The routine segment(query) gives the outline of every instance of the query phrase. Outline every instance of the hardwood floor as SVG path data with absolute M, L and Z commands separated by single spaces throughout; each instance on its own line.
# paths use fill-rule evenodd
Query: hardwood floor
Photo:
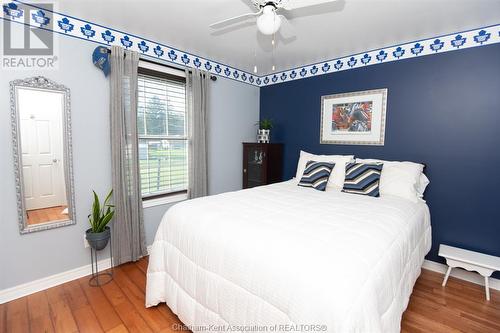
M 68 219 L 68 214 L 62 214 L 63 210 L 67 208 L 67 206 L 55 206 L 57 207 L 52 207 L 40 209 L 30 210 L 27 211 L 28 219 L 28 225 L 33 225 L 47 222 L 51 221 L 55 221 Z
M 115 268 L 115 279 L 107 285 L 97 288 L 88 286 L 88 277 L 73 281 L 0 305 L 0 332 L 65 332 L 109 332 L 113 333 L 130 332 L 174 332 L 177 324 L 182 324 L 165 304 L 149 309 L 144 308 L 144 302 L 147 262 L 147 257 L 137 262 L 126 264 Z M 446 288 L 441 288 L 442 274 L 424 270 L 416 283 L 407 311 L 403 315 L 402 332 L 500 332 L 500 292 L 492 290 L 491 302 L 485 301 L 484 289 L 480 286 L 450 277 Z

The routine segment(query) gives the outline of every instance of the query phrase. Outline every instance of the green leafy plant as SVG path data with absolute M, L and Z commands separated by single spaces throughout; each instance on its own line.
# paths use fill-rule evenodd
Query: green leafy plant
M 95 191 L 93 191 L 94 201 L 92 207 L 92 213 L 88 215 L 88 219 L 90 224 L 92 233 L 99 233 L 105 231 L 106 226 L 110 222 L 114 215 L 114 205 L 109 204 L 113 191 L 112 189 L 106 197 L 102 205 L 98 196 Z
M 269 130 L 273 128 L 273 123 L 271 119 L 265 118 L 261 120 L 257 123 L 257 124 L 261 130 Z

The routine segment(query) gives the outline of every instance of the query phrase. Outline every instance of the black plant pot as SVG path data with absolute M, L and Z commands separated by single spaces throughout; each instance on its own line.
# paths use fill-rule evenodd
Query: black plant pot
M 94 249 L 98 251 L 104 249 L 108 243 L 111 235 L 110 233 L 110 229 L 109 227 L 105 227 L 105 231 L 98 233 L 93 233 L 90 228 L 86 232 L 86 238 L 90 246 Z

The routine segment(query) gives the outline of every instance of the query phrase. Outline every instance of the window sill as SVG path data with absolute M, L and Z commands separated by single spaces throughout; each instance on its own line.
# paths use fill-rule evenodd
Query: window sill
M 143 208 L 148 208 L 167 204 L 171 204 L 177 202 L 185 200 L 187 200 L 187 193 L 179 193 L 181 194 L 177 194 L 158 198 L 146 200 L 143 200 Z

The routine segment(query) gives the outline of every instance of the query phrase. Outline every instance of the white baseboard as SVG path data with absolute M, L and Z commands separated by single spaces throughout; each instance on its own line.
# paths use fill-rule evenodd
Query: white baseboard
M 0 290 L 0 304 L 43 290 L 86 276 L 92 274 L 91 265 L 87 265 L 70 270 L 30 282 L 2 290 Z M 484 285 L 484 278 L 477 273 L 466 271 L 458 268 L 452 270 L 451 276 L 480 285 Z M 447 266 L 433 261 L 425 260 L 424 261 L 422 268 L 445 274 Z M 500 279 L 490 278 L 489 283 L 492 289 L 500 290 Z M 99 269 L 106 269 L 110 268 L 110 259 L 103 259 L 98 262 Z M 152 246 L 148 246 L 147 249 L 149 255 Z
M 479 274 L 475 272 L 470 272 L 463 269 L 457 268 L 453 268 L 451 272 L 450 276 L 480 285 L 484 286 L 484 277 Z M 437 272 L 444 274 L 449 266 L 443 264 L 428 260 L 424 260 L 422 268 Z M 489 285 L 491 289 L 500 290 L 500 280 L 495 278 L 489 277 Z
M 77 268 L 53 275 L 23 284 L 6 289 L 0 291 L 0 304 L 22 297 L 71 281 L 92 274 L 92 268 L 90 264 L 83 266 Z M 111 267 L 110 260 L 109 258 L 98 261 L 98 267 L 100 271 Z

